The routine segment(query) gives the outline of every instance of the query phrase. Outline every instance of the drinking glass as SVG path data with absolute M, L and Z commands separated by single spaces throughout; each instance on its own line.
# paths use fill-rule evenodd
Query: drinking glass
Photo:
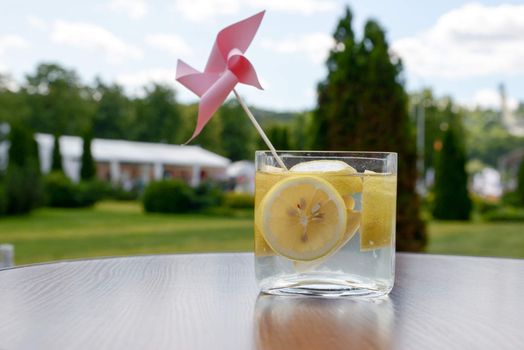
M 394 281 L 397 170 L 397 154 L 385 152 L 340 152 L 276 151 L 285 166 L 285 170 L 270 151 L 256 151 L 255 202 L 255 263 L 256 277 L 261 291 L 271 294 L 296 294 L 326 296 L 362 296 L 375 297 L 387 295 L 391 291 Z

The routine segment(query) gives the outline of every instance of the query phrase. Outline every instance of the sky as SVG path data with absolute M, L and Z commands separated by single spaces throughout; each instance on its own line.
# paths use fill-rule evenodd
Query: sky
M 374 18 L 385 28 L 392 52 L 402 58 L 405 68 L 406 88 L 411 92 L 426 87 L 432 88 L 437 96 L 449 95 L 462 104 L 472 106 L 497 107 L 499 103 L 498 85 L 505 83 L 510 108 L 515 108 L 518 101 L 524 101 L 524 1 L 405 0 L 401 1 L 381 0 L 354 1 L 330 0 L 105 0 L 76 1 L 60 0 L 2 0 L 0 4 L 0 73 L 9 75 L 14 82 L 20 82 L 42 62 L 55 62 L 76 71 L 85 83 L 92 83 L 96 77 L 123 85 L 129 94 L 141 95 L 144 86 L 153 82 L 169 84 L 176 89 L 179 102 L 196 102 L 196 97 L 175 81 L 176 61 L 180 58 L 199 70 L 203 69 L 218 31 L 228 25 L 265 9 L 266 14 L 258 33 L 246 54 L 254 66 L 265 90 L 239 85 L 238 90 L 250 104 L 273 110 L 299 111 L 312 108 L 316 103 L 316 84 L 326 76 L 324 61 L 333 43 L 331 36 L 346 5 L 352 9 L 354 16 L 353 26 L 357 35 L 361 35 L 365 20 Z

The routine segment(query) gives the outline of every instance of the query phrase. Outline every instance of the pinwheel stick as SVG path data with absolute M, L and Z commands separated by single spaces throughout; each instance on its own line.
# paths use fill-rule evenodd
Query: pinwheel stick
M 241 97 L 235 89 L 232 89 L 237 99 L 241 106 L 244 110 L 260 135 L 268 147 L 280 166 L 285 170 L 288 170 L 282 160 L 278 155 L 274 147 L 257 121 Z

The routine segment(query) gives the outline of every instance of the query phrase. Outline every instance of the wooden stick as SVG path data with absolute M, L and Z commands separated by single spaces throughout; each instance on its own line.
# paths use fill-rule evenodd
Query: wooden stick
M 274 147 L 257 121 L 243 100 L 235 89 L 232 89 L 237 99 L 241 106 L 244 110 L 260 135 L 268 147 L 280 166 L 285 170 L 288 170 L 282 160 L 278 155 Z

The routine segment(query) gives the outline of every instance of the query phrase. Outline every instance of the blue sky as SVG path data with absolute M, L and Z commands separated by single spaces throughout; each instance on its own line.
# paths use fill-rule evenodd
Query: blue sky
M 40 62 L 53 61 L 76 70 L 85 82 L 91 82 L 96 76 L 123 84 L 129 93 L 139 94 L 144 84 L 155 81 L 171 84 L 177 89 L 179 99 L 184 102 L 196 101 L 194 96 L 175 82 L 174 77 L 177 57 L 202 70 L 216 34 L 224 26 L 264 9 L 268 11 L 255 40 L 247 53 L 261 79 L 265 92 L 244 85 L 238 88 L 250 103 L 262 107 L 279 110 L 299 110 L 313 107 L 315 103 L 315 86 L 326 75 L 323 61 L 332 43 L 330 37 L 346 3 L 352 8 L 355 17 L 354 28 L 359 35 L 366 19 L 371 17 L 379 21 L 386 30 L 393 51 L 405 61 L 407 87 L 410 91 L 429 86 L 439 95 L 451 95 L 463 104 L 491 106 L 498 104 L 497 85 L 504 81 L 512 106 L 524 98 L 524 7 L 523 1 L 404 1 L 370 0 L 366 1 L 310 0 L 112 0 L 71 1 L 57 0 L 2 0 L 0 7 L 0 71 L 19 81 Z

